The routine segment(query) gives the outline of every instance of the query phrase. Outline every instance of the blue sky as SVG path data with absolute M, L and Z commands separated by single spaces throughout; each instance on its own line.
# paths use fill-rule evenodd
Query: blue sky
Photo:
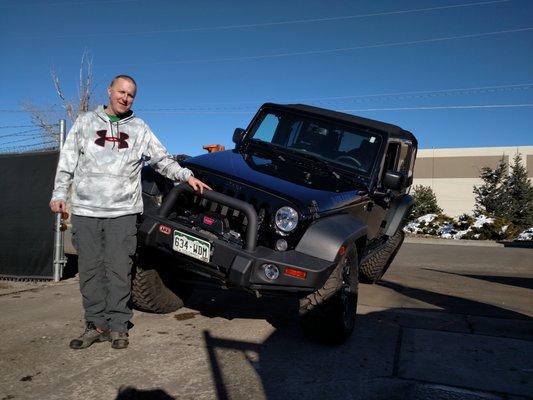
M 148 123 L 171 153 L 202 154 L 201 146 L 208 143 L 220 143 L 230 147 L 233 128 L 246 126 L 260 104 L 267 102 L 310 104 L 393 123 L 412 131 L 418 138 L 422 148 L 505 146 L 533 145 L 533 0 L 468 1 L 464 0 L 259 1 L 81 0 L 0 0 L 0 147 L 37 143 L 30 133 L 6 136 L 31 129 L 29 116 L 21 111 L 21 103 L 29 101 L 43 110 L 58 102 L 50 76 L 52 66 L 60 76 L 67 97 L 76 97 L 80 58 L 85 49 L 92 57 L 96 99 L 105 102 L 105 90 L 113 75 L 124 73 L 134 76 L 140 86 L 133 110 Z

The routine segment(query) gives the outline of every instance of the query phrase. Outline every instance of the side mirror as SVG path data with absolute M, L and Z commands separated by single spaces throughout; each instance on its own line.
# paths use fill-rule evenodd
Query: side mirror
M 383 181 L 383 186 L 388 189 L 395 190 L 397 191 L 402 189 L 404 187 L 405 181 L 405 174 L 401 173 L 402 172 L 387 171 L 385 174 Z
M 236 128 L 233 134 L 232 141 L 237 145 L 239 145 L 240 144 L 245 133 L 245 130 L 241 128 Z

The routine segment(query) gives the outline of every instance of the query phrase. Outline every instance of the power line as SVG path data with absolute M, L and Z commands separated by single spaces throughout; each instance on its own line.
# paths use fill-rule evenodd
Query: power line
M 160 34 L 179 33 L 209 31 L 240 29 L 298 24 L 337 21 L 382 16 L 396 15 L 449 9 L 452 9 L 497 4 L 510 2 L 512 0 L 494 0 L 492 1 L 485 1 L 473 3 L 465 3 L 452 5 L 433 7 L 402 10 L 395 11 L 360 14 L 345 16 L 306 19 L 283 21 L 277 21 L 261 23 L 232 25 L 226 25 L 210 27 L 203 27 L 183 28 L 159 30 L 120 32 L 115 32 L 79 34 L 45 36 L 48 38 L 73 38 L 90 37 L 125 36 L 130 36 L 150 34 Z M 42 38 L 44 35 L 17 35 L 17 37 L 26 37 L 24 38 L 37 37 Z
M 0 109 L 0 114 L 1 112 L 8 113 L 27 113 L 29 112 L 25 110 L 15 109 Z M 48 108 L 40 110 L 40 111 L 44 111 L 52 113 L 59 113 L 65 111 L 60 109 L 56 108 Z M 53 124 L 56 125 L 58 124 Z
M 348 112 L 384 111 L 425 110 L 461 109 L 472 109 L 495 108 L 514 108 L 533 107 L 533 103 L 524 103 L 522 104 L 500 104 L 478 105 L 460 105 L 438 106 L 427 106 L 407 107 L 385 108 L 375 108 L 367 109 L 369 108 L 355 109 L 340 109 L 337 111 Z M 144 113 L 161 114 L 199 115 L 220 114 L 250 114 L 256 111 L 183 111 L 167 109 L 153 109 L 151 110 L 145 110 Z
M 298 101 L 332 100 L 337 100 L 362 98 L 389 97 L 403 96 L 416 97 L 426 97 L 423 95 L 452 95 L 456 93 L 461 93 L 463 92 L 469 94 L 489 92 L 515 90 L 529 90 L 533 85 L 533 83 L 526 83 L 524 84 L 502 85 L 478 87 L 458 88 L 435 90 L 430 91 L 426 90 L 418 91 L 411 91 L 390 93 L 376 94 L 356 95 L 328 97 L 304 98 Z
M 100 66 L 110 68 L 140 66 L 150 66 L 174 64 L 227 62 L 232 61 L 242 61 L 295 56 L 322 54 L 379 48 L 401 46 L 428 43 L 434 43 L 452 40 L 457 40 L 471 38 L 477 38 L 505 34 L 532 31 L 533 27 L 527 27 L 514 29 L 479 33 L 462 35 L 434 38 L 409 41 L 393 42 L 370 45 L 365 45 L 349 47 L 318 50 L 303 51 L 251 56 L 230 57 L 224 58 L 202 59 L 180 60 L 173 60 L 143 63 L 106 65 Z
M 309 101 L 317 102 L 350 100 L 359 99 L 363 100 L 377 98 L 384 100 L 392 98 L 394 100 L 403 100 L 407 97 L 412 98 L 421 98 L 430 96 L 462 94 L 472 94 L 490 92 L 497 92 L 513 90 L 528 90 L 533 87 L 533 83 L 522 83 L 520 84 L 495 85 L 472 87 L 440 89 L 438 90 L 425 90 L 367 94 L 323 97 L 310 97 L 295 99 L 284 99 L 272 100 L 272 102 L 287 103 L 295 103 Z M 195 112 L 216 111 L 220 112 L 233 111 L 244 111 L 247 109 L 254 111 L 258 103 L 263 103 L 265 100 L 249 100 L 249 101 L 233 103 L 221 103 L 226 105 L 216 106 L 212 105 L 208 106 L 175 107 L 157 108 L 144 108 L 136 109 L 137 112 L 169 112 L 180 111 L 185 113 L 190 112 Z M 38 127 L 33 129 L 16 132 L 4 135 L 0 135 L 0 138 L 11 136 L 23 135 L 28 132 L 34 132 L 43 128 Z M 26 111 L 5 109 L 0 112 L 24 112 Z M 56 126 L 59 124 L 53 124 L 50 126 Z M 240 106 L 236 104 L 244 104 Z
M 533 107 L 533 103 L 525 103 L 523 104 L 502 104 L 480 105 L 458 105 L 444 106 L 410 107 L 386 108 L 364 109 L 343 109 L 338 111 L 347 112 L 377 111 L 397 111 L 420 110 L 431 110 L 454 109 L 479 109 L 502 108 L 512 108 Z
M 527 90 L 533 87 L 533 83 L 527 83 L 523 84 L 501 85 L 476 87 L 458 88 L 435 90 L 410 91 L 387 93 L 383 93 L 326 97 L 313 97 L 294 99 L 277 100 L 272 102 L 295 103 L 309 101 L 317 101 L 322 103 L 331 100 L 352 100 L 357 99 L 362 100 L 375 98 L 384 99 L 391 98 L 397 100 L 402 100 L 406 97 L 413 98 L 421 98 L 433 95 L 438 95 L 469 94 L 515 90 Z M 223 106 L 210 106 L 163 108 L 151 108 L 139 109 L 136 111 L 215 111 L 244 110 L 256 107 L 257 103 L 261 103 L 264 101 L 258 100 L 256 101 L 246 101 L 241 104 L 251 104 L 246 106 L 233 106 L 229 105 Z
M 39 127 L 34 129 L 17 132 L 1 135 L 0 134 L 0 139 L 3 138 L 17 136 L 26 136 L 33 135 L 35 134 L 31 132 L 35 132 L 40 130 L 43 129 Z
M 16 153 L 21 152 L 25 150 L 37 151 L 40 150 L 47 150 L 56 149 L 58 146 L 57 142 L 51 141 L 50 142 L 46 142 L 39 144 L 34 144 L 19 146 L 13 146 L 5 148 L 0 148 L 0 152 L 3 153 Z
M 37 139 L 41 139 L 45 138 L 45 136 L 41 134 L 37 135 L 35 135 L 10 141 L 8 142 L 0 143 L 0 146 L 4 146 L 9 144 L 22 142 L 27 141 L 29 141 Z
M 48 7 L 53 6 L 69 6 L 92 5 L 103 4 L 107 5 L 115 3 L 126 3 L 137 2 L 140 0 L 109 0 L 101 1 L 96 1 L 74 2 L 64 2 L 50 3 L 42 2 L 30 3 L 25 3 L 24 6 L 27 7 L 44 6 Z M 4 4 L 8 6 L 14 6 L 20 3 L 16 2 L 13 4 Z
M 36 125 L 7 125 L 5 126 L 0 126 L 0 129 L 15 128 L 19 128 L 32 127 Z

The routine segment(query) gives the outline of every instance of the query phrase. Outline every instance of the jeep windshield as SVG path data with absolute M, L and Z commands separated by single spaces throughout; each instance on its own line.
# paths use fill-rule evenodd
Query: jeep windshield
M 261 115 L 260 119 L 252 128 L 250 132 L 250 142 L 269 143 L 276 147 L 305 155 L 313 156 L 320 160 L 357 174 L 370 175 L 373 168 L 381 141 L 381 137 L 374 133 L 354 128 L 349 128 L 324 121 L 289 113 L 277 111 L 267 111 Z

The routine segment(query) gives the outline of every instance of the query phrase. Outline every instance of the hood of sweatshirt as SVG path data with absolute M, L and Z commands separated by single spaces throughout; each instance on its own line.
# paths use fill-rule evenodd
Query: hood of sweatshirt
M 100 118 L 104 121 L 110 121 L 108 114 L 105 111 L 105 106 L 103 105 L 99 105 L 94 111 L 97 115 Z M 120 124 L 124 124 L 126 123 L 135 117 L 133 110 L 130 110 L 127 114 L 118 121 L 116 121 Z

